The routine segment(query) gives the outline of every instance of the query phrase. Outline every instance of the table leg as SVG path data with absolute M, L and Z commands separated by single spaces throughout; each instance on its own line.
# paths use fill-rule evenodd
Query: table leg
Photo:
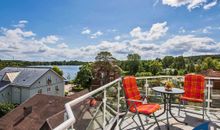
M 169 120 L 169 108 L 170 110 L 169 105 L 169 95 L 164 94 L 164 95 L 166 98 L 166 103 L 165 101 L 166 105 L 166 116 L 167 122 L 166 126 L 167 124 L 167 129 L 169 130 L 170 127 L 168 126 L 170 125 Z
M 167 101 L 166 96 L 167 95 L 163 94 L 163 98 L 164 108 L 163 112 L 156 116 L 157 117 L 159 117 L 165 113 L 167 108 L 167 103 L 166 99 Z
M 178 120 L 172 113 L 171 110 L 171 102 L 172 96 L 170 94 L 169 104 L 168 102 L 169 108 L 168 110 L 170 114 L 177 122 L 182 123 L 187 125 L 187 123 L 183 121 Z

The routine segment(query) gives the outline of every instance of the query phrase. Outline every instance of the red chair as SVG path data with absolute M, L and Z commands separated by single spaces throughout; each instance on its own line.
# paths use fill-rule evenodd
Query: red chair
M 180 98 L 180 104 L 185 102 L 187 101 L 189 102 L 202 103 L 203 105 L 203 119 L 204 121 L 205 104 L 205 97 L 204 93 L 205 85 L 205 80 L 204 76 L 197 74 L 187 74 L 186 76 L 185 74 L 184 85 L 184 93 Z M 179 114 L 180 112 L 180 105 L 179 106 Z
M 154 113 L 155 112 L 160 109 L 160 105 L 158 104 L 153 104 L 149 103 L 145 104 L 141 103 L 143 102 L 143 98 L 142 98 L 138 89 L 137 83 L 136 82 L 136 78 L 133 76 L 127 76 L 123 78 L 123 89 L 125 94 L 126 104 L 128 109 L 127 110 L 124 116 L 121 121 L 119 126 L 120 126 L 128 112 L 129 111 L 135 114 L 133 117 L 136 115 L 138 115 L 139 120 L 143 129 L 144 129 L 143 123 L 141 119 L 139 114 L 143 114 L 144 115 L 149 116 L 153 115 L 154 118 L 156 123 L 157 123 L 159 129 L 160 129 L 159 124 Z

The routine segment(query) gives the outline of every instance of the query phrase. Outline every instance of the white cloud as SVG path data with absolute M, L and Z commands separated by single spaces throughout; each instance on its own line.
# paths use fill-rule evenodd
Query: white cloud
M 98 31 L 94 33 L 91 33 L 93 32 L 89 29 L 87 28 L 83 28 L 85 29 L 80 33 L 86 35 L 87 35 L 92 39 L 94 39 L 102 35 L 103 35 L 103 32 L 99 31 Z
M 203 7 L 206 11 L 207 10 L 213 7 L 217 4 L 217 0 L 214 0 L 214 1 L 207 4 Z
M 67 48 L 68 48 L 68 45 L 65 43 L 60 43 L 62 44 L 58 44 L 57 47 L 62 49 Z
M 192 53 L 197 54 L 215 54 L 220 52 L 220 44 L 213 39 L 208 37 L 204 37 L 193 35 L 175 35 L 168 39 L 160 41 L 157 40 L 166 33 L 169 28 L 165 25 L 168 23 L 158 24 L 153 24 L 150 30 L 142 33 L 141 28 L 137 28 L 133 29 L 133 37 L 129 37 L 121 35 L 117 35 L 121 38 L 115 41 L 102 41 L 98 43 L 93 45 L 85 46 L 78 48 L 70 48 L 68 43 L 61 42 L 60 38 L 54 35 L 45 36 L 40 38 L 35 35 L 32 31 L 26 31 L 22 28 L 6 29 L 8 28 L 1 28 L 0 35 L 0 54 L 2 59 L 9 59 L 13 57 L 16 59 L 27 60 L 46 60 L 50 61 L 55 60 L 85 60 L 89 61 L 93 60 L 97 53 L 101 51 L 108 51 L 112 53 L 115 58 L 122 59 L 126 59 L 127 55 L 131 53 L 136 53 L 140 54 L 143 59 L 149 59 L 157 57 L 162 57 L 166 55 L 191 55 Z
M 212 53 L 214 54 L 220 51 L 220 48 L 216 42 L 212 39 L 208 37 L 200 37 L 193 35 L 177 35 L 170 39 L 168 39 L 161 47 L 164 49 L 160 49 L 166 54 L 178 55 L 187 54 L 195 53 L 196 54 L 201 54 Z
M 180 33 L 186 33 L 186 30 L 182 27 L 180 27 L 179 32 Z
M 130 33 L 130 35 L 134 38 L 138 39 L 139 40 L 143 40 L 147 41 L 152 40 L 156 40 L 165 35 L 168 30 L 167 23 L 168 22 L 165 22 L 161 23 L 157 23 L 153 24 L 150 30 L 149 31 L 145 31 L 145 32 L 140 29 L 142 28 L 138 27 L 134 28 Z
M 29 22 L 26 20 L 21 20 L 20 19 L 19 24 L 25 24 Z
M 41 42 L 45 43 L 46 44 L 54 44 L 60 39 L 56 36 L 54 35 L 51 35 L 41 38 Z
M 121 36 L 116 36 L 115 35 L 114 40 L 120 40 L 121 38 Z
M 18 23 L 18 24 L 12 26 L 19 28 L 24 28 L 25 26 L 28 22 L 27 20 L 20 20 Z
M 191 10 L 198 7 L 203 7 L 205 9 L 209 9 L 217 4 L 217 0 L 215 0 L 209 3 L 208 2 L 207 0 L 162 0 L 162 3 L 166 5 L 168 5 L 172 7 L 178 7 L 186 5 L 188 10 Z
M 104 34 L 100 31 L 98 31 L 90 35 L 90 38 L 94 39 Z
M 91 32 L 91 30 L 90 29 L 86 29 L 82 31 L 81 34 L 90 34 Z

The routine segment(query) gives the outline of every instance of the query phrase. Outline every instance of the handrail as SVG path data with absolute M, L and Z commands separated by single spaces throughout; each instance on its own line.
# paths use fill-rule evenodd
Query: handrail
M 86 94 L 80 97 L 65 104 L 65 109 L 67 113 L 68 117 L 68 119 L 55 128 L 53 129 L 56 130 L 63 130 L 68 128 L 72 126 L 76 121 L 76 119 L 71 108 L 73 106 L 81 102 L 95 94 L 99 92 L 104 90 L 114 84 L 122 80 L 122 77 L 119 78 L 101 87 Z M 143 79 L 147 79 L 162 78 L 184 78 L 184 76 L 177 76 L 165 75 L 161 75 L 159 76 L 154 76 L 136 77 L 137 80 Z M 205 79 L 210 81 L 211 80 L 220 80 L 220 78 L 218 77 L 205 77 Z
M 77 121 L 76 120 L 74 116 L 73 112 L 71 108 L 71 106 L 73 106 L 81 102 L 81 101 L 85 101 L 84 100 L 99 92 L 116 83 L 119 81 L 121 81 L 121 77 L 101 87 L 86 94 L 82 96 L 77 98 L 77 99 L 71 101 L 65 104 L 65 108 L 68 116 L 70 118 L 68 119 L 61 124 L 55 128 L 53 129 L 56 130 L 63 130 L 68 128 L 73 124 Z

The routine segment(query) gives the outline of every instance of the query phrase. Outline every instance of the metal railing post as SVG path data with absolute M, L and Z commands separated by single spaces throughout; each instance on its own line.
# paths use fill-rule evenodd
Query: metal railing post
M 208 82 L 208 83 L 206 87 L 207 87 L 208 92 L 207 97 L 207 101 L 206 99 L 207 102 L 207 107 L 209 112 L 211 100 L 211 90 L 212 84 L 211 83 L 211 79 L 209 77 Z
M 104 109 L 103 110 L 103 129 L 107 128 L 106 127 L 106 100 L 107 102 L 106 95 L 106 87 L 104 90 L 103 104 Z
M 121 83 L 122 82 L 118 81 L 117 92 L 117 116 L 116 114 L 117 118 L 117 125 L 119 123 L 119 119 L 120 107 L 120 93 L 121 87 Z
M 148 94 L 148 86 L 149 88 L 148 80 L 146 79 L 145 83 L 144 87 L 145 85 L 145 95 L 147 98 Z M 147 103 L 147 100 L 145 99 L 146 101 L 143 102 Z

